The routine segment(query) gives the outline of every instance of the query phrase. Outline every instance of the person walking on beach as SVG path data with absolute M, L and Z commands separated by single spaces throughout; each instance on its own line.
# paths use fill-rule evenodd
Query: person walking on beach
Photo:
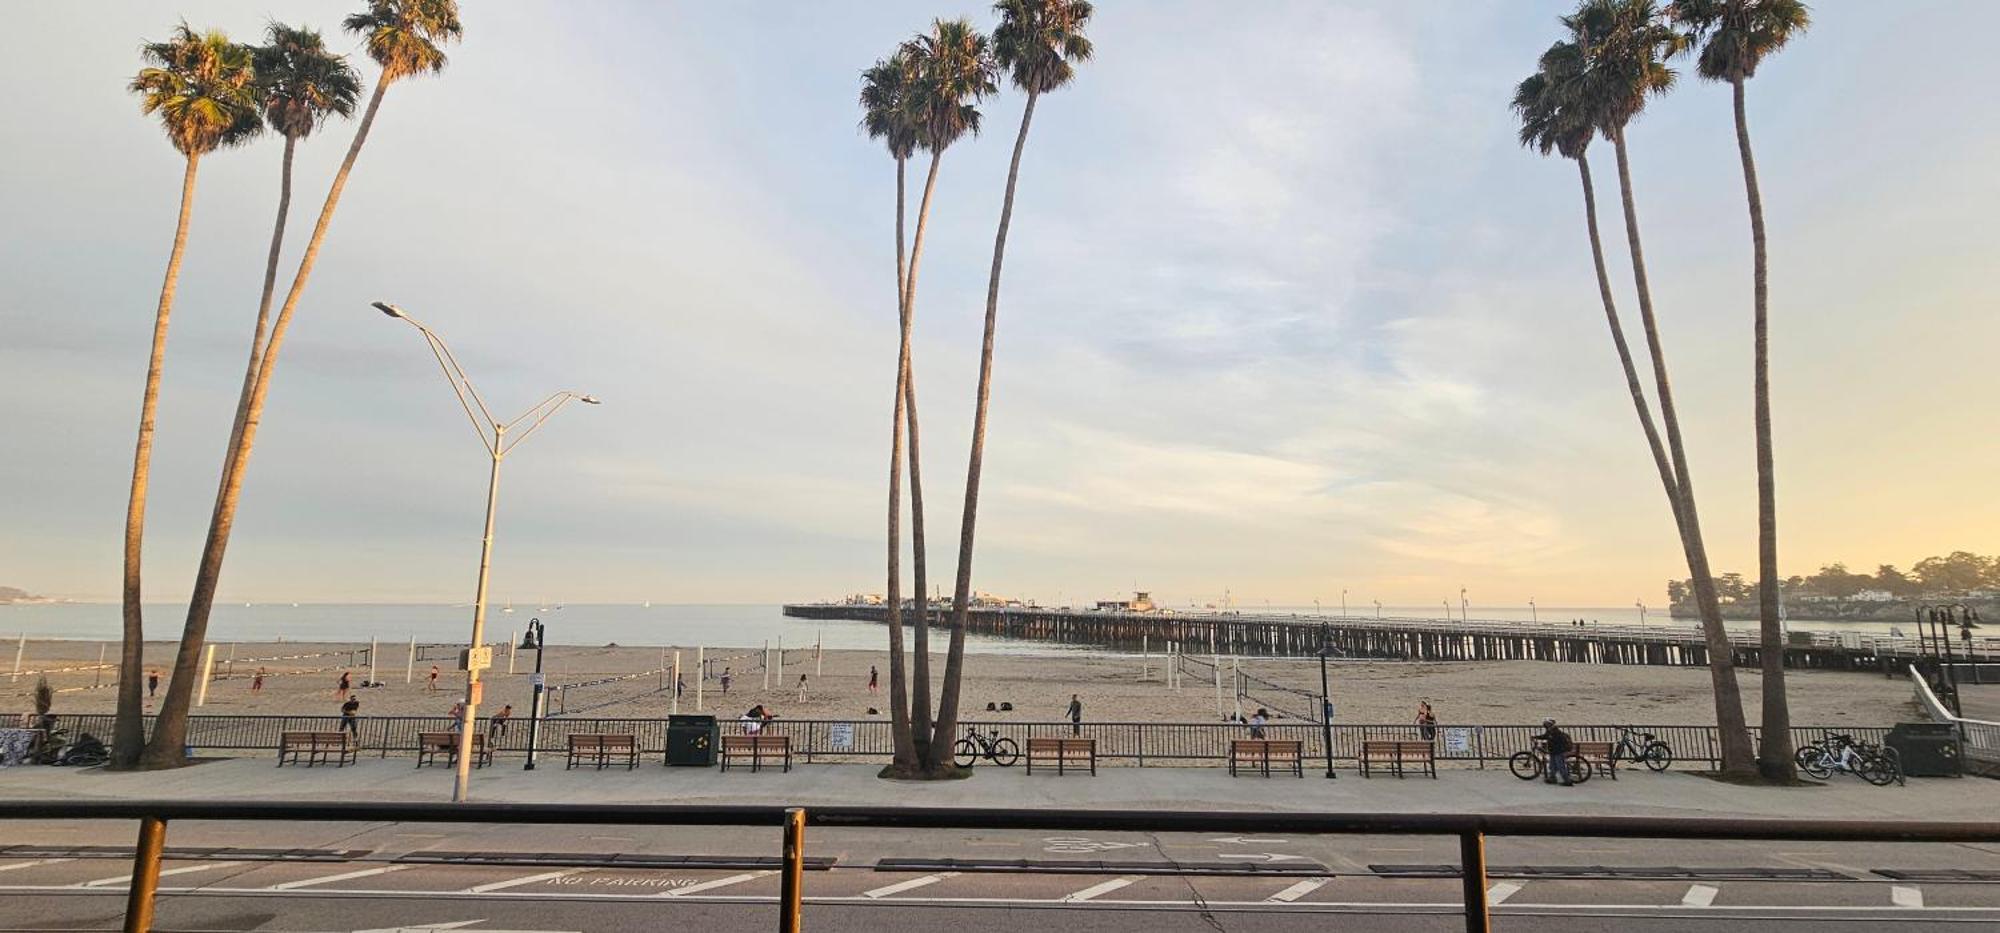
M 429 670 L 427 681 L 427 693 L 435 694 L 438 690 L 438 682 L 440 675 L 440 668 L 434 663 Z
M 1543 745 L 1548 764 L 1544 777 L 1544 783 L 1573 786 L 1569 768 L 1569 756 L 1574 745 L 1568 734 L 1558 728 L 1553 717 L 1543 720 L 1543 732 L 1537 737 Z
M 350 693 L 352 688 L 351 677 L 351 672 L 347 671 L 343 671 L 338 681 L 335 693 L 336 697 L 345 697 Z
M 157 670 L 149 670 L 146 680 L 149 699 L 155 696 L 160 680 L 160 676 Z
M 797 688 L 798 703 L 803 704 L 806 700 L 808 680 L 807 675 L 802 673 L 799 678 Z
M 685 680 L 683 675 L 676 674 L 675 697 L 677 700 L 684 694 L 685 688 Z
M 259 692 L 263 689 L 266 676 L 266 668 L 260 667 L 253 677 L 253 681 L 251 687 L 253 693 Z
M 1066 710 L 1066 717 L 1072 722 L 1072 733 L 1075 737 L 1081 735 L 1080 725 L 1083 714 L 1083 705 L 1078 694 L 1073 694 Z
M 361 705 L 358 697 L 350 697 L 340 706 L 340 730 L 344 731 L 353 737 L 358 745 L 358 711 Z
M 879 672 L 877 666 L 871 664 L 867 686 L 867 690 L 871 695 L 879 693 Z
M 489 723 L 488 734 L 489 741 L 495 741 L 506 734 L 508 722 L 511 718 L 511 704 L 505 704 L 499 712 L 493 715 Z
M 720 677 L 720 685 L 722 693 L 726 696 L 728 694 L 730 685 L 732 680 L 732 669 L 726 665 Z

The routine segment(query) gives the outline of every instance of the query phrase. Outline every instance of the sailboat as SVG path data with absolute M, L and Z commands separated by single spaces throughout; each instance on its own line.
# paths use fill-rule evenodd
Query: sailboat
M 503 608 L 503 613 L 510 613 L 515 612 L 511 604 L 510 600 Z

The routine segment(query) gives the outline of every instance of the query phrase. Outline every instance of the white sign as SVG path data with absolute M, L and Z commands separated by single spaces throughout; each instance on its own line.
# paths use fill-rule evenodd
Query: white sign
M 535 672 L 531 674 L 531 688 L 541 688 L 545 686 L 545 675 L 540 672 Z
M 834 751 L 849 751 L 853 750 L 855 742 L 854 724 L 847 722 L 833 723 L 830 728 L 830 745 Z
M 459 669 L 465 671 L 474 671 L 490 669 L 492 665 L 492 646 L 477 646 L 461 651 Z
M 1472 733 L 1469 727 L 1447 727 L 1442 730 L 1444 748 L 1447 754 L 1461 754 L 1470 752 L 1472 743 Z

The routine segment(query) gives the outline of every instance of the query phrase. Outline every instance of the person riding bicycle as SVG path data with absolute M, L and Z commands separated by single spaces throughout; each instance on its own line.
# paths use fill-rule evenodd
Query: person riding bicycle
M 1573 748 L 1573 742 L 1567 733 L 1558 728 L 1553 718 L 1544 718 L 1543 731 L 1537 738 L 1543 745 L 1548 760 L 1544 778 L 1545 783 L 1559 783 L 1563 786 L 1573 786 L 1569 768 L 1569 756 Z

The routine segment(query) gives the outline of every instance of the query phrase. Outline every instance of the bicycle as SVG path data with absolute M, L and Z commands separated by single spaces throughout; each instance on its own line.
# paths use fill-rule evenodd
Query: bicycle
M 1850 735 L 1828 732 L 1817 742 L 1801 747 L 1795 755 L 1795 764 L 1815 778 L 1827 781 L 1836 771 L 1855 774 L 1876 787 L 1903 780 L 1899 754 L 1893 749 L 1859 741 Z
M 967 727 L 966 736 L 954 744 L 954 761 L 960 767 L 971 767 L 982 758 L 1004 767 L 1011 767 L 1020 759 L 1020 749 L 1013 739 L 998 735 L 997 730 L 984 734 L 971 727 Z
M 1653 772 L 1663 772 L 1671 765 L 1673 758 L 1671 748 L 1663 741 L 1657 739 L 1653 733 L 1638 733 L 1631 727 L 1619 727 L 1619 741 L 1614 745 L 1610 757 L 1611 761 L 1629 761 L 1643 764 Z
M 1533 780 L 1544 775 L 1547 769 L 1546 754 L 1541 740 L 1536 739 L 1531 750 L 1517 752 L 1509 758 L 1509 768 L 1516 777 L 1522 780 Z M 1575 784 L 1588 782 L 1592 772 L 1591 764 L 1573 749 L 1567 753 L 1570 781 Z

